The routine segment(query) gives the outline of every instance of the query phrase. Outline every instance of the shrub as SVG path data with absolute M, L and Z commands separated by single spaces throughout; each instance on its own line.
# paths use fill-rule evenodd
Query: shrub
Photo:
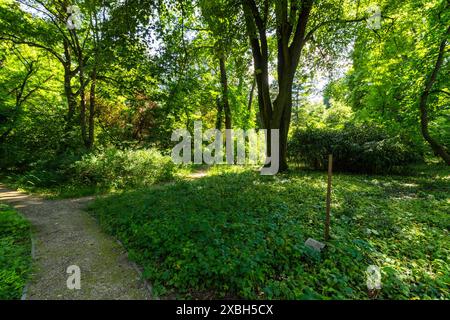
M 112 187 L 120 189 L 131 187 L 137 187 L 148 186 L 156 183 L 170 180 L 173 176 L 175 166 L 169 157 L 163 156 L 157 151 L 152 149 L 142 150 L 126 150 L 124 151 L 113 148 L 108 148 L 106 150 L 86 155 L 80 160 L 75 162 L 73 166 L 74 172 L 74 184 L 96 185 L 106 187 Z
M 324 169 L 327 165 L 328 154 L 333 153 L 333 166 L 335 170 L 355 172 L 380 172 L 397 170 L 406 165 L 423 160 L 423 152 L 420 146 L 404 136 L 400 135 L 391 135 L 385 130 L 379 127 L 368 125 L 347 125 L 342 129 L 311 128 L 305 129 L 297 129 L 290 138 L 288 149 L 290 159 L 295 162 L 299 163 L 303 163 L 315 169 Z

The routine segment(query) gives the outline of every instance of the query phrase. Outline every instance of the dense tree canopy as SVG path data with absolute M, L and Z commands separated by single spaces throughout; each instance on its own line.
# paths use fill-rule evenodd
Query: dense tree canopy
M 375 122 L 390 128 L 394 134 L 402 132 L 420 141 L 419 132 L 436 155 L 448 161 L 449 121 L 449 67 L 448 49 L 449 2 L 444 0 L 424 1 L 312 1 L 228 0 L 206 1 L 165 0 L 157 1 L 115 1 L 107 0 L 85 1 L 2 0 L 0 6 L 1 78 L 0 135 L 3 146 L 15 147 L 20 143 L 33 144 L 37 152 L 59 155 L 112 144 L 118 147 L 155 145 L 165 150 L 171 146 L 170 135 L 175 128 L 193 128 L 194 120 L 202 120 L 205 126 L 220 128 L 253 128 L 280 129 L 280 148 L 281 170 L 287 169 L 287 143 L 293 115 L 295 127 L 309 127 L 316 122 L 307 114 L 331 109 L 337 122 Z M 328 84 L 323 93 L 323 101 L 312 105 L 310 98 L 318 74 L 324 74 Z M 40 131 L 46 132 L 46 142 L 41 141 Z M 350 68 L 337 67 L 344 60 Z M 266 154 L 270 156 L 270 140 Z M 23 159 L 24 165 L 33 159 Z

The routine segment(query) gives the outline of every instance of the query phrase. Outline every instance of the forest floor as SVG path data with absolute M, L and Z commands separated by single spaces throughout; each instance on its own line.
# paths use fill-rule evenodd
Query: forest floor
M 318 255 L 303 244 L 308 237 L 322 241 L 326 187 L 326 173 L 307 170 L 296 170 L 275 176 L 261 176 L 254 168 L 217 166 L 184 168 L 176 181 L 140 189 L 123 190 L 96 197 L 79 197 L 79 193 L 66 192 L 64 196 L 71 194 L 73 199 L 46 199 L 12 191 L 0 185 L 0 201 L 14 206 L 32 223 L 36 245 L 35 269 L 28 290 L 27 299 L 150 299 L 150 292 L 129 260 L 139 266 L 145 279 L 152 283 L 151 297 L 163 299 L 222 298 L 273 299 L 368 299 L 366 272 L 368 266 L 378 266 L 382 277 L 382 290 L 376 294 L 379 299 L 449 299 L 449 240 L 450 172 L 448 167 L 438 165 L 414 166 L 404 175 L 372 175 L 337 173 L 333 175 L 331 238 L 325 250 Z M 66 268 L 77 264 L 81 269 L 81 290 L 68 290 Z
M 187 299 L 236 298 L 259 299 L 367 299 L 374 296 L 367 291 L 367 268 L 375 265 L 381 273 L 382 290 L 375 295 L 381 299 L 448 299 L 449 251 L 449 218 L 450 171 L 444 166 L 415 167 L 403 175 L 372 175 L 337 173 L 333 174 L 331 237 L 325 250 L 318 255 L 303 244 L 309 237 L 322 242 L 326 192 L 326 173 L 306 170 L 300 170 L 274 176 L 262 176 L 252 168 L 215 166 L 205 170 L 198 170 L 190 173 L 184 181 L 99 197 L 87 209 L 97 218 L 102 230 L 118 238 L 130 252 L 130 259 L 140 266 L 146 279 L 152 283 L 154 295 L 162 299 L 173 298 Z
M 0 201 L 12 205 L 28 219 L 32 225 L 32 231 L 35 242 L 35 254 L 31 279 L 27 288 L 26 299 L 150 299 L 151 295 L 145 284 L 141 281 L 140 276 L 130 263 L 123 247 L 115 240 L 101 232 L 94 218 L 82 210 L 93 198 L 87 197 L 77 199 L 55 200 L 46 200 L 8 189 L 0 184 Z M 72 265 L 79 266 L 81 273 L 81 289 L 68 289 L 67 282 L 70 274 L 66 273 L 67 268 Z

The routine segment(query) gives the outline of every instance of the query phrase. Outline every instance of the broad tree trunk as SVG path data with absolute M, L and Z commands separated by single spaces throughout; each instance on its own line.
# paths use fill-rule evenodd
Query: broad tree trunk
M 67 114 L 65 118 L 65 124 L 63 136 L 61 143 L 58 148 L 58 154 L 62 154 L 68 149 L 71 144 L 69 138 L 71 132 L 76 122 L 77 100 L 77 96 L 79 92 L 74 92 L 72 84 L 72 79 L 78 74 L 79 68 L 72 70 L 72 54 L 70 50 L 70 44 L 65 38 L 63 43 L 64 49 L 64 59 L 60 59 L 63 66 L 64 74 L 64 92 L 67 102 L 68 109 L 67 110 Z
M 222 103 L 225 115 L 225 128 L 227 129 L 231 129 L 232 127 L 232 119 L 228 96 L 228 85 L 226 69 L 225 60 L 225 56 L 222 54 L 219 59 L 220 67 L 220 74 L 222 90 Z
M 274 2 L 267 0 L 256 1 L 252 0 L 241 0 L 247 31 L 252 51 L 258 94 L 258 102 L 262 127 L 266 129 L 279 129 L 280 163 L 280 171 L 287 170 L 287 138 L 291 119 L 293 79 L 298 66 L 303 48 L 306 42 L 310 40 L 318 29 L 333 23 L 354 23 L 364 21 L 367 17 L 362 17 L 348 20 L 334 19 L 326 20 L 308 28 L 312 8 L 317 1 L 311 0 L 294 1 L 278 0 Z M 269 48 L 267 38 L 268 33 L 267 26 L 275 15 L 277 46 L 278 95 L 272 103 L 270 96 L 268 64 L 269 58 Z M 270 156 L 271 142 L 268 138 L 266 155 Z
M 269 68 L 269 54 L 267 38 L 267 27 L 270 5 L 270 1 L 264 1 L 260 10 L 254 0 L 242 0 L 244 15 L 248 34 L 252 50 L 258 94 L 258 101 L 260 117 L 264 129 L 279 129 L 279 158 L 280 164 L 279 171 L 284 171 L 288 169 L 287 160 L 287 139 L 291 119 L 292 103 L 292 91 L 294 75 L 298 65 L 302 49 L 310 34 L 305 33 L 314 0 L 305 0 L 298 3 L 292 1 L 289 6 L 287 0 L 280 0 L 275 3 L 275 7 L 277 30 L 277 60 L 278 82 L 278 94 L 273 104 L 270 97 Z M 268 132 L 266 155 L 270 157 L 272 142 L 270 138 L 270 132 Z
M 249 110 L 247 111 L 251 111 L 251 108 L 253 101 L 254 92 L 256 84 L 256 80 L 253 76 L 253 79 L 252 84 L 249 96 L 248 105 L 247 109 Z
M 421 131 L 424 138 L 429 144 L 436 155 L 440 156 L 446 163 L 448 165 L 450 165 L 450 155 L 441 144 L 430 135 L 428 124 L 429 122 L 427 106 L 428 99 L 432 88 L 435 82 L 444 60 L 444 55 L 447 41 L 446 37 L 440 44 L 438 57 L 434 68 L 431 74 L 426 81 L 424 90 L 420 98 L 419 104 L 421 125 Z M 450 36 L 450 27 L 447 28 L 446 36 Z
M 280 157 L 280 171 L 285 171 L 288 169 L 287 158 L 287 150 L 288 136 L 290 125 L 291 120 L 292 104 L 292 94 L 288 92 L 286 98 L 285 105 L 283 108 L 283 113 L 281 117 L 279 125 L 280 135 L 279 147 Z

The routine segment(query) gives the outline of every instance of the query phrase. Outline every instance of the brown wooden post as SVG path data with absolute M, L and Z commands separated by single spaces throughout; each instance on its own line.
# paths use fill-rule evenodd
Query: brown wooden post
M 330 216 L 331 196 L 332 176 L 332 166 L 333 158 L 332 154 L 330 154 L 328 160 L 328 181 L 327 190 L 326 207 L 326 211 L 325 232 L 325 241 L 328 241 L 330 237 Z

